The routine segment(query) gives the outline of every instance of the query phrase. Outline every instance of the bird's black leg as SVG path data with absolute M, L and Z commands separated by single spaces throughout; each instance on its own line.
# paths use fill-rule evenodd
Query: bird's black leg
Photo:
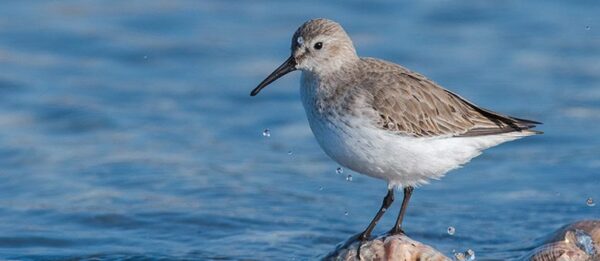
M 380 219 L 392 203 L 394 199 L 394 194 L 393 189 L 389 189 L 386 195 L 383 200 L 381 207 L 374 218 L 373 219 L 365 230 L 359 235 L 358 239 L 362 241 L 367 240 L 370 236 L 372 231 Z
M 383 200 L 381 207 L 374 218 L 373 219 L 365 230 L 360 234 L 359 233 L 358 239 L 360 242 L 357 251 L 357 256 L 360 261 L 360 249 L 363 241 L 367 240 L 370 237 L 371 233 L 376 225 L 383 215 L 387 210 L 394 200 L 394 195 L 393 188 L 390 188 L 387 193 Z
M 404 197 L 402 202 L 401 209 L 395 224 L 391 231 L 390 232 L 391 235 L 400 234 L 404 234 L 404 232 L 402 229 L 402 224 L 403 220 L 407 207 L 409 201 L 413 192 L 414 188 L 410 186 L 404 188 Z

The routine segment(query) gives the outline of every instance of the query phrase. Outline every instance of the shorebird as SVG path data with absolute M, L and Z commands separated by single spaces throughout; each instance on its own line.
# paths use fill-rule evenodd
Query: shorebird
M 483 150 L 505 142 L 540 133 L 532 129 L 541 122 L 508 116 L 483 108 L 440 86 L 422 75 L 396 64 L 379 59 L 359 57 L 349 36 L 338 23 L 325 19 L 312 19 L 301 25 L 293 35 L 291 47 L 291 56 L 252 91 L 251 96 L 257 95 L 263 88 L 284 75 L 295 70 L 302 70 L 300 90 L 301 98 L 312 132 L 324 152 L 341 165 L 356 172 L 387 181 L 388 185 L 387 193 L 378 212 L 363 232 L 357 235 L 361 242 L 369 238 L 376 224 L 394 200 L 394 191 L 396 187 L 403 189 L 404 195 L 400 212 L 390 234 L 403 233 L 402 222 L 414 187 L 425 184 L 432 179 L 439 179 L 449 171 L 457 168 L 479 155 Z

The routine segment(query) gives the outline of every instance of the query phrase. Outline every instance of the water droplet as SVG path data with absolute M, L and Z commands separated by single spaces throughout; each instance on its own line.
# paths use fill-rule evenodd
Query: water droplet
M 466 251 L 466 255 L 467 261 L 470 261 L 475 260 L 475 252 L 473 250 L 469 249 Z
M 585 30 L 589 31 L 591 28 L 591 26 L 587 25 L 585 26 Z
M 269 137 L 271 136 L 270 130 L 269 129 L 265 129 L 262 133 L 263 136 L 268 138 Z
M 321 191 L 325 188 L 323 186 L 319 186 L 318 190 Z
M 148 59 L 148 56 L 144 55 L 146 56 L 143 56 L 143 59 L 146 59 L 144 60 Z
M 464 252 L 460 252 L 456 253 L 453 249 L 454 256 L 454 260 L 459 261 L 474 261 L 475 259 L 475 253 L 473 250 L 469 249 L 468 250 Z
M 353 179 L 352 175 L 350 174 L 348 174 L 346 178 L 346 182 L 347 181 L 351 182 Z
M 292 155 L 293 153 L 292 149 L 291 151 L 290 149 L 287 153 L 288 155 Z
M 346 210 L 345 209 L 344 215 L 347 216 L 349 215 L 349 212 Z
M 447 228 L 447 233 L 450 235 L 454 235 L 455 233 L 455 228 L 451 226 Z
M 589 197 L 586 201 L 587 206 L 592 207 L 596 205 L 593 199 L 594 198 Z
M 339 167 L 336 169 L 336 173 L 338 174 L 342 174 L 344 172 L 343 168 Z

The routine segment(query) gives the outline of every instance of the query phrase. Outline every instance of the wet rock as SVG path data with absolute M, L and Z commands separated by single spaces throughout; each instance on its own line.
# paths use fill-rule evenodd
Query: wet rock
M 570 224 L 561 228 L 541 246 L 533 250 L 524 260 L 539 261 L 595 261 L 600 260 L 600 220 L 585 220 Z
M 414 261 L 420 260 L 425 261 L 442 261 L 452 260 L 432 247 L 412 239 L 405 235 L 382 235 L 361 244 L 353 237 L 337 246 L 335 250 L 322 259 L 328 261 L 332 260 L 339 261 L 362 260 L 391 260 Z M 554 233 L 538 247 L 519 260 L 542 261 L 600 261 L 600 220 L 583 220 L 565 226 Z M 357 258 L 357 251 L 360 244 L 360 259 Z
M 354 237 L 343 243 L 338 245 L 336 249 L 322 259 L 328 261 L 373 260 L 390 260 L 415 261 L 419 260 L 440 261 L 452 260 L 430 246 L 414 240 L 405 235 L 383 235 L 378 237 L 362 243 L 362 244 Z M 357 256 L 358 248 L 360 244 L 360 260 Z

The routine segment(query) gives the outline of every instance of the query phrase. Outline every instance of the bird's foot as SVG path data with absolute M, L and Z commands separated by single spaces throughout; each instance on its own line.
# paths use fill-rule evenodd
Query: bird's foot
M 361 260 L 361 256 L 360 254 L 361 248 L 364 242 L 368 240 L 370 237 L 370 233 L 363 232 L 359 234 L 356 239 L 358 241 L 357 254 L 357 259 L 360 260 Z
M 363 242 L 369 239 L 370 237 L 370 233 L 367 233 L 363 232 L 359 234 L 358 233 L 356 240 Z
M 406 234 L 402 228 L 400 227 L 395 227 L 389 231 L 388 234 L 391 235 L 406 235 Z

